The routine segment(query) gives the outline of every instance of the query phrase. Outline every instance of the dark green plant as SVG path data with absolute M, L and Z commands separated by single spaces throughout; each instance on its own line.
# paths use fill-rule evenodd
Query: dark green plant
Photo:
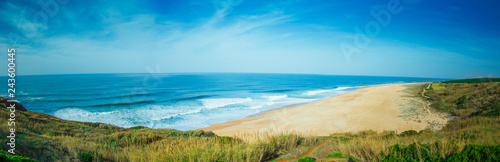
M 465 98 L 467 98 L 464 94 L 462 97 L 458 98 L 457 102 L 456 100 L 457 109 L 464 109 L 466 108 L 465 103 L 466 105 L 467 99 Z
M 396 136 L 392 133 L 388 134 L 384 136 L 386 139 L 394 138 Z
M 399 134 L 399 136 L 405 137 L 406 136 L 411 136 L 418 135 L 418 132 L 414 130 L 409 130 L 405 131 Z
M 83 162 L 92 162 L 94 159 L 94 154 L 96 154 L 92 151 L 88 152 L 81 152 L 81 158 Z
M 27 158 L 17 155 L 9 155 L 5 153 L 2 151 L 0 151 L 0 161 L 5 162 L 36 162 L 36 160 L 31 159 Z
M 306 156 L 306 157 L 298 159 L 298 161 L 296 162 L 313 162 L 316 160 L 310 157 Z
M 360 160 L 352 156 L 348 156 L 349 160 L 349 162 L 356 162 Z
M 414 162 L 419 161 L 434 161 L 453 162 L 457 161 L 478 162 L 487 162 L 500 161 L 500 146 L 488 146 L 473 144 L 466 145 L 464 149 L 460 152 L 452 155 L 447 156 L 447 158 L 442 157 L 436 153 L 436 149 L 439 143 L 437 142 L 434 144 L 426 144 L 414 143 L 407 146 L 402 146 L 397 144 L 389 148 L 389 151 L 386 153 L 379 153 L 382 158 L 381 162 L 382 161 L 410 161 Z
M 328 153 L 327 158 L 344 158 L 344 157 L 341 152 L 335 152 L 331 154 L 329 154 Z
M 460 161 L 479 162 L 487 162 L 500 161 L 500 146 L 493 146 L 473 145 L 467 145 L 462 152 L 459 153 L 451 156 L 447 158 L 447 161 Z
M 497 103 L 486 107 L 485 110 L 489 111 L 485 113 L 484 112 L 483 116 L 490 116 L 488 117 L 495 116 L 500 116 L 500 103 Z

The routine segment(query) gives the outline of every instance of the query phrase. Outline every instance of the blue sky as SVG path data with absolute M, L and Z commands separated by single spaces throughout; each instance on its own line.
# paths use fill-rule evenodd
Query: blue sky
M 488 0 L 480 1 L 432 0 L 392 0 L 376 1 L 370 0 L 348 1 L 293 0 L 275 1 L 215 0 L 199 1 L 191 0 L 167 1 L 153 0 L 121 1 L 31 0 L 1 0 L 0 5 L 0 48 L 5 49 L 14 45 L 17 49 L 17 70 L 19 75 L 92 73 L 205 72 L 299 73 L 349 75 L 400 76 L 447 78 L 489 77 L 499 77 L 500 73 L 500 1 Z M 8 59 L 5 53 L 0 59 Z M 0 68 L 6 71 L 6 65 Z

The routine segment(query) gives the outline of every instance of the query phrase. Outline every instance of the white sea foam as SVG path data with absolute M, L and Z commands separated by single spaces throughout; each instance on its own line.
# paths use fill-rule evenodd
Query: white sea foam
M 64 119 L 69 120 L 73 120 L 87 122 L 100 122 L 104 123 L 111 124 L 123 127 L 130 127 L 140 125 L 154 125 L 153 122 L 162 120 L 183 115 L 188 115 L 200 113 L 202 109 L 195 109 L 181 108 L 175 109 L 171 106 L 155 105 L 147 105 L 149 106 L 138 107 L 137 109 L 129 110 L 118 110 L 99 112 L 92 112 L 85 110 L 77 108 L 67 108 L 59 110 L 54 113 L 54 116 Z
M 258 105 L 254 105 L 249 107 L 251 109 L 260 109 L 274 105 L 275 104 L 279 102 L 274 102 L 270 101 L 272 102 L 266 101 L 268 102 L 259 102 Z
M 29 97 L 28 99 L 31 101 L 40 100 L 44 98 L 42 97 Z
M 354 87 L 339 87 L 333 90 L 340 91 L 344 90 L 349 89 Z
M 264 105 L 258 105 L 254 106 L 251 106 L 250 109 L 259 109 L 263 108 Z
M 158 119 L 155 120 L 158 120 L 167 119 L 178 116 L 182 115 L 186 115 L 200 113 L 201 111 L 201 109 L 196 109 L 194 110 L 190 110 L 186 112 L 182 113 L 175 114 L 167 116 L 162 117 Z M 151 119 L 154 120 L 156 119 Z
M 115 120 L 121 120 L 118 118 L 110 119 L 109 121 L 105 118 L 112 116 L 117 113 L 121 113 L 116 111 L 102 112 L 92 112 L 77 108 L 65 108 L 67 109 L 62 109 L 55 112 L 54 116 L 64 119 L 68 120 L 72 120 L 88 122 L 97 122 L 95 121 L 103 122 L 107 122 Z M 121 125 L 120 125 L 118 126 L 123 126 Z
M 318 100 L 319 99 L 312 99 L 296 98 L 289 98 L 289 100 L 281 102 L 276 103 L 276 104 L 283 105 L 290 105 L 304 103 L 310 102 Z
M 305 93 L 304 93 L 301 95 L 311 96 L 322 93 L 330 92 L 332 90 L 316 90 L 314 91 L 309 91 Z
M 239 104 L 252 101 L 252 99 L 250 98 L 219 98 L 217 99 L 200 99 L 200 100 L 205 108 L 212 109 L 226 106 L 235 104 Z
M 338 88 L 326 90 L 320 90 L 308 91 L 304 93 L 302 93 L 302 95 L 309 96 L 313 96 L 318 94 L 330 92 L 335 91 L 342 91 L 353 88 L 355 87 L 338 87 Z
M 241 117 L 257 112 L 299 104 L 310 102 L 321 98 L 309 99 L 298 97 L 292 97 L 286 94 L 276 95 L 257 94 L 254 99 L 249 97 L 245 98 L 220 98 L 198 99 L 201 103 L 196 102 L 196 104 L 182 103 L 178 105 L 148 105 L 139 107 L 132 109 L 118 109 L 114 110 L 104 109 L 90 111 L 78 108 L 68 108 L 59 110 L 54 113 L 55 116 L 63 119 L 87 122 L 98 122 L 116 125 L 123 127 L 131 127 L 140 125 L 155 128 L 172 128 L 184 130 L 194 129 L 205 126 L 209 123 L 220 122 L 236 119 L 235 115 Z M 322 93 L 329 95 L 334 92 L 345 90 L 352 87 L 340 87 L 336 89 L 309 91 L 308 95 L 314 95 Z M 215 109 L 222 107 L 230 106 L 231 105 L 237 105 L 242 108 L 234 111 L 229 111 L 222 109 Z
M 253 100 L 255 101 L 250 103 L 246 106 L 249 106 L 250 109 L 259 109 L 271 106 L 276 104 L 277 103 L 285 101 L 289 100 L 288 99 L 288 95 L 277 95 L 275 96 L 262 96 L 262 98 L 266 98 L 264 100 L 260 99 L 261 100 Z
M 263 96 L 263 98 L 265 98 L 271 101 L 282 99 L 286 98 L 289 96 L 287 95 L 280 95 L 278 96 Z

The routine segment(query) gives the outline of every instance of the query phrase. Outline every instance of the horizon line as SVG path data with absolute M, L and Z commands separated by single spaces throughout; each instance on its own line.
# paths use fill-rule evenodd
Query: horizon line
M 439 79 L 449 79 L 447 80 L 456 79 L 472 79 L 472 77 L 470 78 L 439 78 L 427 77 L 405 76 L 399 76 L 377 75 L 360 75 L 352 74 L 354 75 L 336 74 L 331 74 L 309 73 L 285 73 L 263 72 L 173 72 L 151 73 L 146 72 L 140 73 L 122 73 L 116 72 L 118 73 L 74 73 L 52 74 L 29 74 L 17 75 L 16 73 L 16 76 L 42 76 L 63 75 L 94 75 L 115 74 L 279 74 L 300 75 L 316 75 L 337 76 L 357 76 L 378 77 L 399 77 L 414 78 L 418 78 Z M 8 75 L 0 75 L 0 77 L 8 77 Z M 489 77 L 480 77 L 483 78 L 491 78 Z

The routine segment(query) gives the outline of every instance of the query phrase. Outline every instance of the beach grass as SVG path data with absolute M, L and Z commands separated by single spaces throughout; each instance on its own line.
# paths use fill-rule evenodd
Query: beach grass
M 219 137 L 211 132 L 197 131 L 179 131 L 171 129 L 154 129 L 143 127 L 124 128 L 98 123 L 65 121 L 48 115 L 35 112 L 17 112 L 16 119 L 19 126 L 17 130 L 18 137 L 16 142 L 19 155 L 42 161 L 54 161 L 58 160 L 67 161 L 81 160 L 102 161 L 268 161 L 283 153 L 301 146 L 307 147 L 318 143 L 317 136 L 305 137 L 288 132 L 277 134 L 273 131 L 258 132 L 252 135 L 246 134 L 248 141 L 230 137 Z M 9 112 L 3 108 L 0 112 L 0 122 L 6 122 Z M 0 130 L 1 136 L 8 136 L 8 130 L 3 126 Z M 7 148 L 2 148 L 5 153 Z M 0 141 L 6 143 L 6 140 Z
M 179 131 L 171 129 L 154 129 L 142 127 L 123 128 L 100 123 L 66 121 L 46 114 L 30 111 L 16 112 L 16 143 L 17 155 L 40 161 L 283 161 L 314 160 L 319 161 L 334 157 L 340 161 L 480 161 L 494 161 L 499 154 L 500 138 L 500 110 L 499 106 L 500 88 L 500 83 L 486 80 L 479 82 L 475 81 L 465 82 L 448 82 L 432 83 L 431 88 L 424 94 L 430 98 L 421 97 L 431 103 L 431 107 L 438 111 L 449 113 L 456 117 L 439 131 L 425 130 L 421 131 L 389 132 L 368 131 L 337 133 L 326 136 L 315 136 L 284 130 L 267 130 L 227 137 L 218 136 L 211 132 L 201 131 Z M 0 123 L 7 123 L 10 114 L 7 109 L 1 108 L 0 113 Z M 408 89 L 419 97 L 421 92 L 427 85 L 421 84 Z M 0 127 L 0 135 L 6 137 L 9 131 L 5 124 Z M 9 158 L 6 153 L 7 147 L 2 145 L 2 157 Z M 2 138 L 0 142 L 7 143 L 6 139 Z

